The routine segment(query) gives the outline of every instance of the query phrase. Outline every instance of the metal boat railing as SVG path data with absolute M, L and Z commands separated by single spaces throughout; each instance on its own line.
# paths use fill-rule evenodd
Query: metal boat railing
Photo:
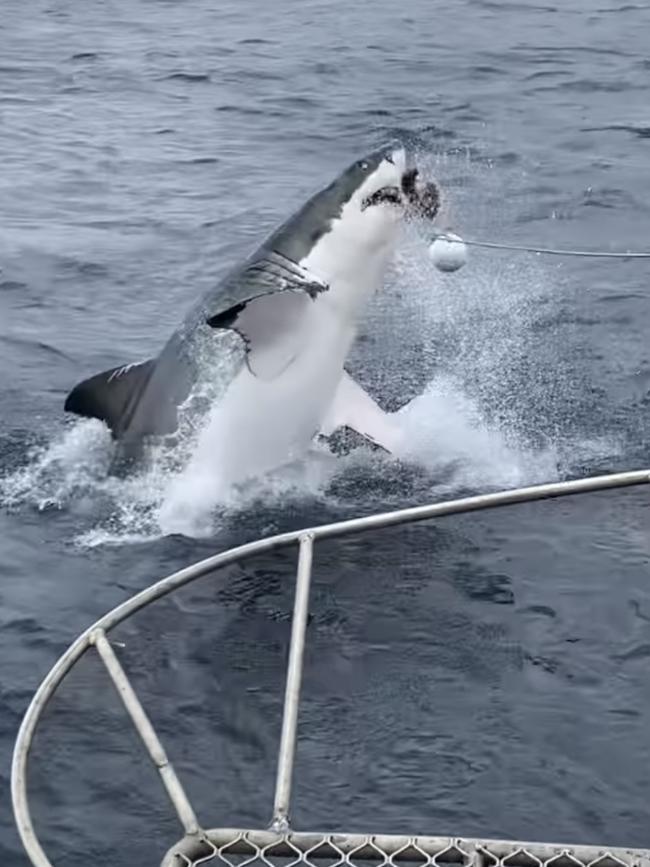
M 288 867 L 301 864 L 313 867 L 324 865 L 416 867 L 463 865 L 474 867 L 650 867 L 650 850 L 421 836 L 313 833 L 297 832 L 290 827 L 289 814 L 314 543 L 319 540 L 446 516 L 534 501 L 650 483 L 650 469 L 522 488 L 443 502 L 324 525 L 258 540 L 213 556 L 170 575 L 116 607 L 81 634 L 56 663 L 40 685 L 25 714 L 14 749 L 11 783 L 16 824 L 27 853 L 35 867 L 52 867 L 34 830 L 27 794 L 27 763 L 35 729 L 48 702 L 70 669 L 90 647 L 95 647 L 158 773 L 183 828 L 185 836 L 166 854 L 162 867 L 186 867 L 209 862 L 230 867 L 275 867 L 279 862 Z M 209 573 L 249 557 L 295 544 L 299 545 L 297 576 L 272 821 L 268 829 L 203 828 L 155 731 L 106 634 L 144 606 Z

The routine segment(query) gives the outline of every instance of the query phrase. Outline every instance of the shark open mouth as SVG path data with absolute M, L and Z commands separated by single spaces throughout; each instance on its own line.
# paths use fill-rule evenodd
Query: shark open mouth
M 388 204 L 400 206 L 404 203 L 400 190 L 394 186 L 388 186 L 378 190 L 363 201 L 362 210 L 372 206 L 383 204 Z
M 432 220 L 436 215 L 440 206 L 440 195 L 438 187 L 434 182 L 423 183 L 418 181 L 419 173 L 417 169 L 411 169 L 402 175 L 401 189 L 395 186 L 387 186 L 378 190 L 363 201 L 362 210 L 375 205 L 387 204 L 395 206 L 406 206 L 409 211 L 417 216 Z

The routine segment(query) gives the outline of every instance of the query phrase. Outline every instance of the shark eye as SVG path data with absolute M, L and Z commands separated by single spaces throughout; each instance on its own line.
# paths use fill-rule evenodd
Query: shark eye
M 387 162 L 393 165 L 394 165 L 394 161 L 392 155 L 390 154 L 386 154 L 384 158 Z
M 366 171 L 368 170 L 369 166 L 368 162 L 364 160 L 360 160 L 357 165 L 361 170 Z

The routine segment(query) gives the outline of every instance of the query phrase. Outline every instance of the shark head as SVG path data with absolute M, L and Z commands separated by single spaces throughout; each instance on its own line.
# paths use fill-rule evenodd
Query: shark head
M 439 207 L 440 197 L 437 185 L 433 181 L 423 182 L 413 156 L 405 147 L 393 147 L 379 150 L 356 162 L 345 171 L 334 185 L 344 188 L 340 191 L 344 198 L 346 185 L 351 191 L 341 211 L 358 209 L 361 213 L 368 211 L 371 218 L 378 212 L 384 215 L 389 214 L 393 217 L 413 216 L 428 219 L 434 219 Z
M 386 268 L 396 248 L 402 222 L 415 218 L 431 220 L 437 215 L 440 199 L 437 185 L 432 181 L 424 181 L 413 156 L 404 146 L 379 149 L 351 164 L 323 190 L 312 197 L 278 234 L 273 249 L 301 265 L 330 288 L 324 303 L 333 305 L 345 316 L 356 317 L 364 303 L 383 282 Z
M 351 164 L 326 187 L 317 193 L 267 240 L 265 246 L 295 262 L 306 262 L 323 242 L 328 248 L 354 246 L 361 260 L 395 240 L 398 225 L 405 219 L 419 218 L 433 221 L 438 211 L 441 199 L 436 182 L 423 180 L 414 155 L 405 146 L 391 146 L 376 150 Z

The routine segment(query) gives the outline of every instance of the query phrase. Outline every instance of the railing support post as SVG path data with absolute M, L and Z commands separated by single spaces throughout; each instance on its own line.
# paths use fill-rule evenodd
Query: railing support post
M 292 779 L 296 747 L 298 716 L 309 599 L 312 567 L 313 543 L 314 537 L 313 533 L 306 533 L 300 537 L 300 544 L 292 625 L 283 714 L 281 738 L 279 751 L 273 815 L 271 829 L 278 832 L 289 831 L 289 812 Z
M 96 629 L 91 635 L 92 642 L 95 646 L 132 721 L 152 761 L 156 767 L 172 804 L 187 835 L 194 835 L 199 832 L 200 827 L 193 809 L 170 761 L 147 715 L 110 644 L 104 630 Z

